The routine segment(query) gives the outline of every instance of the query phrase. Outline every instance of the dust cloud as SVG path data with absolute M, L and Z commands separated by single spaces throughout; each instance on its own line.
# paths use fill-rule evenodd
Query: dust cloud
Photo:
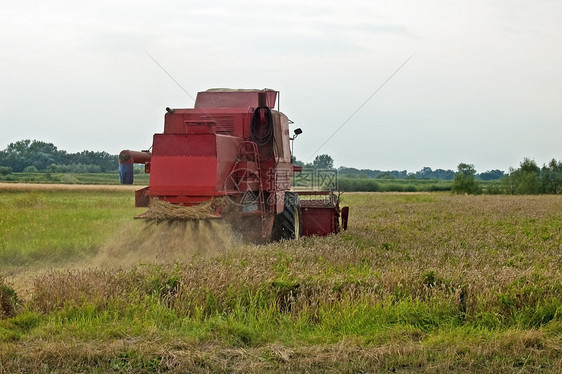
M 208 220 L 189 220 L 185 221 L 177 220 L 159 222 L 139 220 L 125 223 L 123 227 L 119 229 L 102 245 L 98 254 L 92 261 L 92 265 L 103 268 L 114 267 L 123 267 L 134 266 L 140 263 L 169 263 L 188 260 L 194 257 L 209 257 L 228 250 L 241 242 L 240 237 L 236 235 L 228 224 L 220 220 L 212 219 Z

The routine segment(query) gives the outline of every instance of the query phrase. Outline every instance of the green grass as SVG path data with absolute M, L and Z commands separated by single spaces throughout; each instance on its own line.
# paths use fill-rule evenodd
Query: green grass
M 453 180 L 421 179 L 386 179 L 358 178 L 340 177 L 338 180 L 338 187 L 340 191 L 371 192 L 426 192 L 451 191 Z M 501 180 L 495 180 L 487 181 L 477 180 L 476 183 L 482 188 L 482 192 L 488 194 L 500 194 L 502 191 L 502 184 Z
M 10 266 L 49 262 L 53 263 L 69 259 L 91 255 L 97 250 L 111 231 L 127 218 L 135 215 L 133 192 L 69 191 L 38 191 L 28 192 L 14 191 L 1 193 L 0 208 L 2 215 L 0 219 L 0 263 L 4 266 Z
M 444 191 L 451 191 L 452 181 L 440 180 L 397 179 L 383 179 L 361 178 L 354 178 L 342 177 L 338 179 L 338 189 L 342 191 L 351 192 L 351 191 L 362 192 L 421 192 Z
M 21 172 L 17 173 L 11 173 L 7 175 L 0 175 L 0 182 L 19 183 L 31 183 L 64 184 L 84 184 L 107 185 L 114 185 L 119 184 L 119 175 L 116 173 L 48 173 L 44 172 L 38 173 L 28 173 Z M 134 185 L 148 185 L 149 174 L 141 173 L 134 176 Z
M 14 299 L 21 286 L 5 278 L 0 296 L 15 306 L 15 314 L 0 320 L 0 369 L 11 371 L 249 372 L 559 372 L 562 367 L 562 274 L 560 270 L 562 200 L 560 196 L 454 196 L 447 193 L 395 194 L 343 194 L 344 204 L 351 205 L 350 229 L 340 235 L 256 246 L 233 242 L 208 254 L 165 264 L 140 264 L 131 268 L 97 268 L 36 273 L 31 294 Z M 131 192 L 89 192 L 38 191 L 32 192 L 2 192 L 2 211 L 8 211 L 10 245 L 2 252 L 7 260 L 12 253 L 19 261 L 0 261 L 0 272 L 26 271 L 74 259 L 87 263 L 104 241 L 114 238 L 120 224 L 136 213 Z
M 453 181 L 440 180 L 410 179 L 381 179 L 340 177 L 338 180 L 338 186 L 339 190 L 349 192 L 353 191 L 360 192 L 423 192 L 450 191 Z M 0 175 L 0 182 L 21 183 L 73 184 L 83 184 L 112 185 L 119 184 L 119 177 L 117 173 L 24 173 L 13 173 L 6 175 Z M 484 193 L 497 194 L 501 193 L 501 180 L 496 180 L 492 181 L 476 181 L 483 189 Z M 142 173 L 134 175 L 134 185 L 148 185 L 149 178 L 149 174 Z

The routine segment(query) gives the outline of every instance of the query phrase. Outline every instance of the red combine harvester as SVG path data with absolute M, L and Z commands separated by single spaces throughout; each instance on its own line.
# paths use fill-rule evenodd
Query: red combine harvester
M 135 192 L 135 206 L 140 207 L 150 207 L 157 200 L 186 207 L 210 206 L 213 217 L 226 219 L 247 238 L 258 241 L 289 239 L 313 235 L 327 235 L 347 228 L 348 207 L 339 208 L 339 196 L 331 191 L 291 191 L 293 172 L 300 172 L 301 168 L 293 165 L 290 142 L 303 131 L 296 129 L 292 138 L 289 134 L 289 118 L 274 108 L 279 92 L 272 90 L 246 90 L 213 89 L 198 93 L 194 109 L 174 109 L 166 108 L 164 133 L 154 135 L 151 151 L 122 151 L 119 156 L 121 184 L 133 184 L 133 163 L 144 164 L 146 173 L 150 173 L 149 186 Z M 172 216 L 167 219 L 178 219 Z

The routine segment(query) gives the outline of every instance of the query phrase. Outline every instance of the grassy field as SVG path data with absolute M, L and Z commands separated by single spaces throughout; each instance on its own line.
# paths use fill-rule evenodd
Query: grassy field
M 453 183 L 453 180 L 421 179 L 384 179 L 362 178 L 352 178 L 343 176 L 337 179 L 338 190 L 348 192 L 427 192 L 450 191 Z M 7 175 L 0 175 L 0 183 L 30 183 L 53 184 L 66 184 L 119 185 L 119 177 L 117 173 L 47 173 L 43 172 L 33 173 L 22 173 L 11 173 Z M 502 180 L 483 181 L 478 179 L 477 183 L 482 189 L 484 193 L 491 194 L 497 194 L 502 193 Z M 134 185 L 148 185 L 149 179 L 149 174 L 142 172 L 134 175 Z
M 5 175 L 0 175 L 0 182 L 11 183 L 31 183 L 54 184 L 85 184 L 108 185 L 115 185 L 119 184 L 119 175 L 116 173 L 48 173 L 44 172 L 30 173 L 21 172 L 15 173 L 16 172 Z M 134 185 L 148 185 L 149 174 L 141 173 L 134 175 Z
M 557 373 L 562 371 L 562 196 L 456 196 L 446 193 L 344 193 L 344 203 L 351 207 L 349 230 L 341 235 L 257 246 L 244 244 L 219 224 L 148 225 L 130 218 L 140 211 L 134 208 L 132 193 L 127 190 L 50 190 L 20 191 L 12 189 L 0 192 L 0 273 L 2 277 L 0 289 L 0 372 L 320 372 L 392 372 Z M 159 253 L 153 259 L 148 251 Z

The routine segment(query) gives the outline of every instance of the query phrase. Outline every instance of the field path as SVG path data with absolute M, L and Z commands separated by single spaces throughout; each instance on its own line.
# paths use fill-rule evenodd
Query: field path
M 143 188 L 143 186 L 135 185 L 98 185 L 76 184 L 43 184 L 21 183 L 0 183 L 0 191 L 134 191 Z

